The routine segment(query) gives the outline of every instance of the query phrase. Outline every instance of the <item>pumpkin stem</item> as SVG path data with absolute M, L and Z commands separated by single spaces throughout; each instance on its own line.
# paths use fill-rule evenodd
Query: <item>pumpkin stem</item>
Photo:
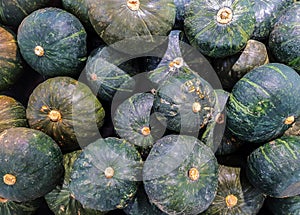
M 150 128 L 148 126 L 144 126 L 141 130 L 141 132 L 144 136 L 148 136 L 151 132 Z
M 59 111 L 55 110 L 51 110 L 48 115 L 48 117 L 49 117 L 51 121 L 56 122 L 60 121 L 62 117 L 61 118 L 61 113 Z
M 107 179 L 108 177 L 108 179 L 113 177 L 114 175 L 114 169 L 111 167 L 107 167 L 104 172 L 104 173 L 106 177 Z
M 295 122 L 295 117 L 294 116 L 290 116 L 286 118 L 284 122 L 284 124 L 289 125 L 290 125 Z
M 201 104 L 198 102 L 194 102 L 192 106 L 192 109 L 194 113 L 199 113 L 197 112 L 201 111 L 202 107 L 201 109 Z
M 127 0 L 127 5 L 129 9 L 134 11 L 139 10 L 140 5 L 140 1 L 138 0 Z
M 36 46 L 34 50 L 34 52 L 37 56 L 41 57 L 44 56 L 44 51 L 43 47 L 39 46 Z
M 11 174 L 6 174 L 3 176 L 3 180 L 6 185 L 14 185 L 16 182 L 16 176 L 15 176 Z
M 238 200 L 238 198 L 232 194 L 228 195 L 227 195 L 225 199 L 226 204 L 228 208 L 232 208 L 233 207 L 237 204 Z
M 200 176 L 199 171 L 195 168 L 194 167 L 190 169 L 188 173 L 188 177 L 193 181 L 194 181 L 198 180 Z
M 217 14 L 217 22 L 221 24 L 228 24 L 230 21 L 231 23 L 231 21 L 233 17 L 233 13 L 231 9 L 227 7 L 224 7 L 220 9 Z
M 8 199 L 0 197 L 0 203 L 5 203 L 9 200 Z
M 218 113 L 215 118 L 215 122 L 219 124 L 220 124 L 224 123 L 225 119 L 225 118 L 224 114 L 220 113 Z
M 178 57 L 176 58 L 172 61 L 169 63 L 169 67 L 174 68 L 172 67 L 179 68 L 183 66 L 183 58 L 182 57 Z

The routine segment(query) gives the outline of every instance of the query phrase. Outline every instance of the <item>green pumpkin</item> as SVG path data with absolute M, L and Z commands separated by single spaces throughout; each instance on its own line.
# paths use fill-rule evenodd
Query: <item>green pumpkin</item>
M 163 83 L 165 84 L 160 85 L 155 94 L 154 106 L 154 110 L 157 114 L 158 119 L 163 122 L 165 121 L 168 129 L 178 132 L 193 134 L 198 135 L 200 129 L 206 125 L 211 118 L 214 111 L 215 95 L 212 86 L 199 76 L 194 74 L 192 70 L 189 70 L 189 73 L 183 73 L 173 76 Z
M 44 133 L 33 129 L 21 127 L 17 127 L 13 128 L 10 128 L 2 132 L 0 135 L 1 150 L 0 155 L 0 174 L 2 179 L 0 182 L 0 196 L 6 199 L 19 202 L 30 201 L 43 196 L 55 188 L 62 178 L 64 170 L 62 161 L 63 157 L 60 149 L 53 139 Z
M 50 78 L 39 84 L 30 95 L 26 111 L 26 114 L 28 121 L 30 127 L 44 132 L 53 138 L 58 144 L 64 152 L 71 151 L 79 148 L 79 146 L 83 147 L 99 137 L 99 128 L 103 125 L 105 113 L 104 109 L 99 101 L 87 85 L 69 77 L 53 77 L 55 78 Z
M 219 169 L 218 184 L 218 189 L 217 194 L 214 200 L 207 210 L 202 214 L 209 215 L 219 214 L 228 215 L 254 214 L 257 214 L 263 205 L 265 197 L 258 189 L 252 186 L 244 175 L 240 168 L 220 165 Z
M 239 150 L 244 149 L 244 147 L 246 143 L 237 139 L 229 130 L 226 126 L 224 132 L 224 133 L 219 145 L 215 153 L 218 156 L 222 156 L 229 155 L 230 158 L 230 155 L 238 152 Z
M 266 204 L 268 209 L 274 214 L 272 215 L 283 215 L 281 214 L 290 215 L 294 215 L 299 214 L 300 210 L 300 195 L 298 195 L 296 196 L 284 198 L 267 198 Z
M 294 95 L 300 94 L 300 76 L 291 68 L 283 64 L 277 63 L 270 63 L 256 68 L 252 70 L 240 79 L 234 86 L 226 106 L 227 114 L 227 127 L 236 137 L 243 141 L 251 142 L 262 143 L 275 138 L 281 135 L 293 124 L 295 120 L 300 114 L 300 98 Z
M 145 41 L 151 40 L 152 36 L 166 36 L 172 28 L 175 21 L 175 6 L 173 0 L 158 0 L 154 1 L 142 0 L 119 0 L 111 2 L 112 1 L 101 1 L 89 0 L 89 18 L 94 28 L 100 37 L 109 45 L 122 40 L 127 39 L 136 38 L 136 36 L 146 36 Z
M 148 156 L 145 162 L 143 170 L 143 179 L 145 190 L 151 203 L 155 204 L 159 209 L 168 214 L 197 214 L 202 212 L 207 209 L 215 197 L 218 183 L 218 163 L 211 149 L 196 138 L 191 136 L 179 135 L 169 135 L 162 138 L 155 143 Z
M 0 214 L 6 215 L 34 215 L 38 212 L 37 211 L 41 205 L 42 202 L 42 198 L 39 198 L 31 201 L 21 202 L 16 202 L 5 199 L 0 197 Z
M 86 40 L 87 34 L 79 19 L 70 13 L 60 8 L 49 7 L 37 10 L 30 14 L 23 20 L 18 29 L 17 38 L 21 53 L 26 62 L 36 71 L 42 75 L 49 77 L 60 76 L 66 76 L 77 77 L 83 68 L 85 63 L 87 52 L 87 47 Z
M 233 55 L 239 52 L 245 47 L 247 42 L 250 38 L 254 30 L 255 22 L 255 18 L 253 8 L 253 2 L 249 0 L 235 0 L 237 1 L 227 0 L 222 1 L 216 0 L 200 0 L 202 1 L 192 0 L 186 5 L 184 25 L 185 32 L 191 44 L 199 50 L 203 54 L 210 57 L 224 57 Z
M 28 125 L 26 115 L 26 110 L 25 108 L 20 102 L 13 98 L 9 96 L 4 95 L 0 95 L 0 132 L 4 131 L 6 129 L 13 127 L 28 127 Z
M 107 211 L 125 208 L 132 200 L 136 194 L 139 181 L 142 179 L 142 166 L 143 162 L 139 153 L 134 146 L 125 140 L 112 137 L 103 139 L 99 139 L 87 146 L 77 160 L 75 161 L 71 176 L 70 189 L 73 196 L 85 207 L 102 211 Z
M 19 50 L 15 33 L 14 33 L 6 27 L 2 26 L 0 26 L 0 51 L 1 49 L 0 56 L 0 91 L 6 90 L 8 89 L 15 84 L 23 73 L 23 69 L 21 57 Z
M 259 189 L 265 194 L 274 197 L 279 198 L 295 196 L 300 194 L 300 137 L 296 136 L 283 136 L 280 138 L 278 138 L 267 143 L 254 150 L 249 156 L 247 160 L 247 176 L 249 180 L 255 187 Z
M 268 42 L 269 47 L 272 54 L 277 61 L 285 64 L 293 68 L 298 72 L 300 72 L 300 40 L 298 35 L 300 34 L 300 28 L 299 26 L 300 18 L 298 15 L 300 12 L 300 2 L 294 2 L 291 6 L 287 8 L 285 12 L 281 14 L 274 26 L 270 34 Z
M 74 163 L 79 156 L 82 152 L 81 150 L 77 150 L 66 154 L 64 154 L 63 158 L 64 170 L 65 168 L 63 184 L 59 185 L 49 193 L 45 195 L 45 199 L 51 211 L 56 215 L 72 215 L 76 214 L 85 215 L 102 215 L 106 212 L 97 211 L 92 209 L 84 208 L 81 203 L 77 200 L 75 198 L 72 194 L 69 188 L 70 181 Z

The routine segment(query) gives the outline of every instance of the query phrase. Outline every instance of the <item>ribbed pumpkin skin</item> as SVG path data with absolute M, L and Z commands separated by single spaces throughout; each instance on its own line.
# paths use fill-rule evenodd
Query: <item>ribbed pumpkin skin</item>
M 253 187 L 243 175 L 241 175 L 241 169 L 236 167 L 232 167 L 220 165 L 219 170 L 218 185 L 218 189 L 217 194 L 214 200 L 207 210 L 202 214 L 209 215 L 227 215 L 258 214 L 259 210 L 263 205 L 265 197 L 258 189 Z M 237 199 L 236 205 L 231 205 L 226 202 L 226 197 L 230 195 L 234 195 Z
M 117 209 L 121 209 L 127 206 L 129 202 L 133 199 L 137 191 L 138 184 L 142 179 L 142 166 L 143 162 L 139 153 L 132 144 L 122 139 L 111 137 L 104 139 L 99 139 L 87 146 L 77 160 L 75 161 L 71 176 L 70 190 L 77 200 L 81 202 L 84 207 L 102 211 L 107 211 Z M 113 172 L 107 173 L 107 169 L 113 170 Z
M 255 21 L 253 7 L 253 3 L 249 0 L 239 0 L 235 1 L 229 0 L 200 0 L 202 1 L 192 0 L 187 4 L 184 25 L 185 32 L 191 44 L 199 50 L 203 54 L 212 57 L 226 57 L 237 53 L 245 47 L 248 40 L 251 36 L 254 30 Z M 217 17 L 218 11 L 224 7 L 231 9 L 233 14 L 231 21 L 226 24 L 222 24 L 217 21 Z
M 88 86 L 69 77 L 57 77 L 48 79 L 37 86 L 30 95 L 26 111 L 26 115 L 30 127 L 44 132 L 53 138 L 59 145 L 63 151 L 69 151 L 77 149 L 81 146 L 82 147 L 99 137 L 99 129 L 103 124 L 105 113 L 104 109 L 99 101 Z M 51 111 L 58 111 L 61 117 L 60 119 L 56 120 L 51 119 Z
M 16 83 L 20 76 L 23 72 L 23 69 L 21 57 L 19 50 L 15 33 L 14 33 L 6 28 L 7 27 L 0 26 L 0 51 L 1 49 L 0 56 L 0 91 L 8 89 L 11 86 Z
M 149 36 L 148 40 L 153 35 L 166 36 L 172 28 L 175 21 L 175 6 L 173 0 L 154 0 L 156 1 L 139 0 L 140 4 L 138 10 L 131 10 L 127 5 L 127 1 L 122 0 L 106 1 L 102 1 L 88 0 L 89 4 L 89 14 L 90 20 L 94 28 L 101 38 L 108 44 L 112 44 L 118 41 L 138 36 Z
M 38 199 L 30 201 L 24 202 L 17 202 L 6 200 L 0 200 L 0 214 L 7 215 L 35 215 L 38 209 L 41 205 L 42 200 L 40 199 L 42 198 L 38 198 Z
M 37 10 L 26 17 L 19 26 L 17 36 L 18 42 L 22 56 L 32 68 L 42 75 L 50 77 L 59 76 L 67 76 L 76 77 L 82 70 L 86 59 L 87 49 L 86 39 L 87 34 L 79 19 L 70 13 L 62 9 L 49 7 Z M 43 48 L 44 52 L 42 56 L 38 56 L 35 52 L 37 45 Z
M 300 76 L 291 68 L 283 64 L 275 63 L 271 63 L 255 68 L 238 81 L 233 88 L 226 107 L 227 111 L 227 127 L 236 137 L 242 140 L 250 142 L 264 142 L 277 137 L 281 135 L 290 127 L 292 122 L 286 121 L 290 117 L 297 118 L 300 114 L 300 110 L 299 106 L 300 102 L 300 98 L 297 96 L 300 92 Z
M 9 96 L 4 95 L 0 95 L 0 132 L 4 131 L 6 129 L 13 127 L 28 127 L 28 125 L 26 115 L 26 110 L 25 108 L 20 102 L 13 98 Z
M 299 37 L 300 33 L 300 27 L 299 25 L 300 19 L 299 15 L 300 11 L 300 2 L 295 2 L 292 6 L 288 7 L 284 13 L 280 16 L 278 20 L 275 24 L 273 29 L 270 34 L 268 44 L 270 48 L 271 53 L 273 54 L 277 61 L 281 62 L 293 68 L 298 72 L 300 72 L 300 41 Z
M 275 215 L 283 215 L 281 214 L 290 215 L 294 215 L 299 214 L 300 210 L 300 195 L 295 196 L 286 198 L 268 198 L 266 202 L 266 204 L 269 210 Z
M 62 161 L 63 157 L 60 149 L 53 139 L 44 133 L 43 132 L 28 128 L 19 127 L 17 128 L 11 128 L 2 132 L 0 136 L 0 141 L 2 148 L 0 155 L 0 174 L 2 178 L 7 174 L 11 174 L 16 177 L 16 181 L 13 185 L 9 185 L 2 180 L 0 182 L 0 196 L 1 196 L 10 200 L 19 202 L 30 201 L 43 196 L 47 193 L 54 189 L 61 180 L 63 176 L 63 165 Z
M 162 138 L 155 143 L 148 156 L 144 164 L 143 173 L 143 180 L 145 189 L 151 203 L 155 204 L 159 209 L 168 214 L 197 214 L 206 210 L 213 200 L 216 194 L 217 184 L 218 166 L 217 161 L 211 149 L 194 137 L 181 135 L 169 135 Z M 189 173 L 192 168 L 198 169 L 199 177 L 191 178 Z
M 247 176 L 250 182 L 257 188 L 267 195 L 278 198 L 294 196 L 300 194 L 300 190 L 299 186 L 300 182 L 300 137 L 296 136 L 283 136 L 265 144 L 258 148 L 249 155 L 247 162 Z

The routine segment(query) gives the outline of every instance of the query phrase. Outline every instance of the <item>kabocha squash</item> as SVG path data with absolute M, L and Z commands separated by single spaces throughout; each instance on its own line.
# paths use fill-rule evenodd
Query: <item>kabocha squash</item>
M 2 26 L 0 26 L 0 51 L 1 49 L 0 56 L 0 91 L 6 90 L 18 81 L 20 77 L 23 72 L 23 67 L 20 53 L 19 52 L 19 48 L 16 39 L 16 35 L 10 30 L 6 27 Z
M 155 204 L 159 209 L 168 214 L 197 214 L 203 212 L 211 203 L 216 195 L 218 175 L 218 163 L 211 149 L 196 138 L 191 136 L 179 135 L 167 135 L 156 142 L 150 152 L 144 164 L 143 173 L 143 179 L 145 190 L 151 203 Z
M 23 202 L 16 202 L 5 199 L 0 197 L 0 214 L 7 215 L 35 215 L 42 202 L 42 198 L 39 198 L 31 201 Z
M 71 151 L 79 148 L 79 146 L 83 147 L 99 137 L 100 137 L 99 129 L 103 124 L 105 113 L 104 109 L 99 101 L 88 86 L 70 77 L 55 77 L 48 79 L 37 86 L 30 95 L 26 111 L 26 115 L 30 127 L 44 132 L 53 138 L 58 144 L 64 152 Z
M 217 194 L 213 202 L 203 214 L 208 215 L 212 215 L 216 214 L 221 215 L 221 214 L 226 215 L 256 214 L 257 214 L 263 205 L 265 197 L 260 190 L 252 186 L 247 179 L 241 170 L 241 168 L 219 165 L 218 187 Z
M 267 198 L 266 203 L 267 208 L 274 214 L 272 215 L 283 215 L 281 214 L 290 215 L 295 215 L 300 213 L 300 195 L 298 195 L 296 196 L 284 198 Z
M 255 16 L 256 22 L 254 31 L 252 37 L 253 38 L 257 40 L 262 40 L 260 41 L 267 39 L 270 33 L 273 28 L 276 21 L 282 12 L 283 11 L 295 1 L 293 0 L 254 0 L 254 4 L 253 8 L 255 12 Z
M 300 186 L 299 188 L 300 180 L 300 137 L 296 136 L 283 136 L 267 143 L 266 143 L 255 150 L 250 154 L 247 160 L 247 167 L 246 171 L 248 179 L 255 187 L 259 189 L 265 194 L 274 197 L 278 198 L 295 196 L 300 194 Z
M 200 1 L 196 0 L 192 0 L 186 5 L 184 27 L 185 32 L 191 44 L 199 50 L 204 55 L 212 57 L 226 57 L 237 53 L 243 49 L 253 33 L 255 24 L 255 20 L 252 1 L 248 0 L 235 0 L 237 1 L 227 0 L 224 1 L 216 0 L 209 1 L 205 0 Z
M 85 63 L 87 52 L 87 47 L 86 40 L 87 34 L 79 19 L 70 13 L 62 9 L 50 7 L 37 10 L 30 14 L 23 20 L 18 29 L 17 38 L 21 53 L 26 62 L 36 71 L 42 75 L 49 77 L 60 76 L 66 76 L 77 77 L 83 68 Z
M 139 0 L 127 0 L 105 1 L 100 1 L 88 0 L 89 4 L 89 18 L 94 28 L 101 38 L 109 45 L 124 39 L 136 38 L 136 36 L 146 36 L 145 41 L 151 39 L 153 35 L 156 36 L 166 36 L 173 26 L 175 21 L 175 6 L 173 0 L 157 0 L 153 1 Z
M 159 87 L 156 92 L 153 106 L 154 110 L 157 114 L 158 119 L 163 122 L 166 121 L 166 125 L 168 129 L 178 132 L 193 134 L 197 136 L 201 128 L 206 125 L 212 116 L 214 110 L 215 100 L 215 95 L 212 86 L 199 76 L 192 73 L 183 73 L 176 76 L 171 77 L 161 85 Z
M 138 184 L 142 179 L 142 167 L 143 163 L 140 155 L 133 145 L 126 141 L 125 140 L 112 137 L 103 139 L 99 139 L 87 146 L 77 160 L 75 161 L 71 176 L 70 189 L 75 198 L 80 201 L 83 206 L 89 208 L 102 211 L 106 211 L 125 208 L 134 197 L 137 191 Z
M 44 133 L 33 129 L 21 127 L 6 129 L 0 135 L 1 150 L 0 155 L 0 174 L 2 178 L 0 182 L 0 196 L 3 198 L 19 202 L 30 201 L 43 196 L 55 188 L 57 184 L 59 184 L 62 178 L 64 170 L 63 167 L 63 157 L 60 149 L 53 139 Z
M 227 112 L 227 127 L 236 137 L 243 141 L 261 143 L 277 137 L 281 135 L 293 124 L 295 120 L 300 114 L 300 110 L 299 106 L 300 102 L 300 98 L 297 96 L 300 92 L 300 76 L 291 68 L 283 64 L 277 63 L 270 63 L 254 69 L 241 78 L 234 86 L 226 106 Z
M 0 132 L 4 131 L 6 129 L 13 127 L 28 127 L 28 125 L 26 115 L 26 110 L 25 108 L 20 102 L 13 98 L 9 96 L 4 95 L 0 95 Z
M 300 31 L 300 25 L 299 27 L 300 18 L 298 14 L 300 13 L 300 2 L 296 2 L 285 10 L 286 11 L 279 17 L 272 30 L 269 37 L 268 44 L 271 52 L 274 57 L 277 61 L 285 64 L 293 68 L 298 72 L 300 72 L 300 37 L 299 39 Z
M 76 197 L 72 194 L 69 188 L 70 181 L 74 163 L 79 156 L 82 152 L 81 150 L 77 150 L 69 153 L 64 154 L 63 158 L 64 172 L 64 179 L 62 184 L 57 186 L 57 187 L 47 194 L 45 195 L 45 199 L 51 211 L 56 215 L 73 215 L 77 214 L 84 215 L 102 215 L 106 213 L 94 210 L 93 209 L 83 208 L 82 204 L 74 198 Z

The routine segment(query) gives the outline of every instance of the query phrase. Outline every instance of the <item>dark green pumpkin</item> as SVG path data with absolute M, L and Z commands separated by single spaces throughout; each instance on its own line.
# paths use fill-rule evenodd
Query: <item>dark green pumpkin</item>
M 104 109 L 99 101 L 87 85 L 72 78 L 68 77 L 53 77 L 41 83 L 34 89 L 29 98 L 26 113 L 29 125 L 32 128 L 40 130 L 52 137 L 59 145 L 63 151 L 69 151 L 83 147 L 99 137 L 100 137 L 99 129 L 103 124 L 105 112 Z
M 186 5 L 184 25 L 185 32 L 191 44 L 199 50 L 203 54 L 212 57 L 226 57 L 238 53 L 245 47 L 247 42 L 250 38 L 254 30 L 255 20 L 253 8 L 253 2 L 249 0 L 239 0 L 235 1 L 227 0 L 222 1 L 216 0 L 211 1 L 207 0 L 197 1 L 199 0 L 192 0 Z
M 219 169 L 218 184 L 218 189 L 217 194 L 214 200 L 207 210 L 202 214 L 209 215 L 216 215 L 214 214 L 222 215 L 226 215 L 257 214 L 263 205 L 265 197 L 259 190 L 251 185 L 241 170 L 241 168 L 220 165 Z
M 146 36 L 145 41 L 151 40 L 152 36 L 166 36 L 172 28 L 175 21 L 175 6 L 173 0 L 158 0 L 154 1 L 140 0 L 117 0 L 112 2 L 110 1 L 101 1 L 89 0 L 89 17 L 93 26 L 96 31 L 104 41 L 106 43 L 110 45 L 121 40 L 134 38 L 137 36 Z
M 0 214 L 7 215 L 35 215 L 40 207 L 42 203 L 42 198 L 39 198 L 31 201 L 23 202 L 17 202 L 11 201 L 7 199 L 0 198 Z
M 275 63 L 271 63 L 255 68 L 248 73 L 235 84 L 226 106 L 227 112 L 227 127 L 236 137 L 244 141 L 261 143 L 277 137 L 281 135 L 293 124 L 295 120 L 300 114 L 300 98 L 294 95 L 300 94 L 300 76 L 291 68 L 283 64 Z
M 13 127 L 28 127 L 28 125 L 26 115 L 26 110 L 25 108 L 20 102 L 13 98 L 9 96 L 4 95 L 0 95 L 0 132 L 4 131 L 6 129 Z
M 66 76 L 77 77 L 83 68 L 87 56 L 87 47 L 86 40 L 87 34 L 79 19 L 70 13 L 60 8 L 49 7 L 37 10 L 26 17 L 19 26 L 17 36 L 18 42 L 22 56 L 31 67 L 39 73 L 45 76 L 53 77 L 56 76 Z
M 295 215 L 300 213 L 300 195 L 298 195 L 296 196 L 284 198 L 267 198 L 266 203 L 267 208 L 274 214 L 272 215 L 283 215 L 281 214 L 288 215 Z
M 138 184 L 142 179 L 142 166 L 143 162 L 139 153 L 134 146 L 125 140 L 112 137 L 103 139 L 99 139 L 87 146 L 77 160 L 75 161 L 71 176 L 70 189 L 73 196 L 85 207 L 102 211 L 106 211 L 125 208 L 134 197 L 137 191 Z
M 59 185 L 49 193 L 45 195 L 45 199 L 51 211 L 56 215 L 73 215 L 77 214 L 84 215 L 102 215 L 106 213 L 98 211 L 92 209 L 84 208 L 81 203 L 77 200 L 75 198 L 72 194 L 69 188 L 70 181 L 74 163 L 79 156 L 82 152 L 81 150 L 77 150 L 66 154 L 64 154 L 63 158 L 64 170 L 65 168 L 63 184 Z
M 266 143 L 255 150 L 249 155 L 247 162 L 247 176 L 250 182 L 257 188 L 267 195 L 278 198 L 289 197 L 294 196 L 300 194 L 300 136 L 283 136 L 267 143 Z
M 0 182 L 0 196 L 6 199 L 19 202 L 30 201 L 43 196 L 55 188 L 57 184 L 59 184 L 63 176 L 64 169 L 63 168 L 63 157 L 60 149 L 53 139 L 44 133 L 40 131 L 28 128 L 20 127 L 6 129 L 0 135 L 1 150 L 0 155 L 0 174 L 2 179 Z
M 268 42 L 269 47 L 272 54 L 277 61 L 285 64 L 293 68 L 298 72 L 300 72 L 300 38 L 299 40 L 300 29 L 299 25 L 300 19 L 299 15 L 300 11 L 300 2 L 294 2 L 291 6 L 287 8 L 285 12 L 281 14 L 274 26 L 270 34 Z
M 21 57 L 19 50 L 15 33 L 14 33 L 7 28 L 3 26 L 0 26 L 0 51 L 1 49 L 0 56 L 0 91 L 6 90 L 18 81 L 20 77 L 23 72 L 23 69 Z
M 188 70 L 188 73 L 183 73 L 171 77 L 164 82 L 164 84 L 160 85 L 155 94 L 154 109 L 160 121 L 165 121 L 168 129 L 178 132 L 193 134 L 197 136 L 201 128 L 206 125 L 211 118 L 214 110 L 215 96 L 213 89 L 210 84 L 199 76 L 194 74 L 192 70 Z
M 143 179 L 145 190 L 151 203 L 155 204 L 159 209 L 168 214 L 197 214 L 202 212 L 207 209 L 212 202 L 216 194 L 218 173 L 218 163 L 211 149 L 196 138 L 191 136 L 179 135 L 169 135 L 162 138 L 155 143 L 148 156 L 145 162 L 143 170 Z

